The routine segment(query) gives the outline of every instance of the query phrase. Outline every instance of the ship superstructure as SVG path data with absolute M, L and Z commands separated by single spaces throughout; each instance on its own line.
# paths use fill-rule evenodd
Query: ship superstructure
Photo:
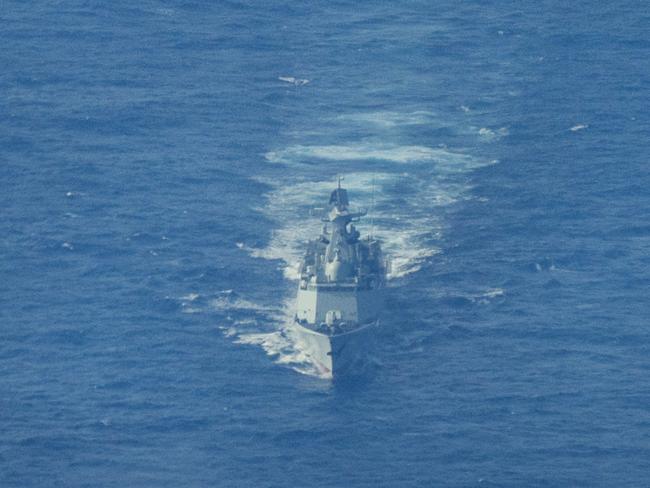
M 380 242 L 371 236 L 362 239 L 354 224 L 362 217 L 366 215 L 366 211 L 350 211 L 347 190 L 340 187 L 340 179 L 338 186 L 331 194 L 329 201 L 329 213 L 322 219 L 324 223 L 320 237 L 309 242 L 300 267 L 300 279 L 296 303 L 295 330 L 306 353 L 324 375 L 336 376 L 358 365 L 365 357 L 371 345 L 381 309 L 387 270 L 387 264 L 382 254 Z

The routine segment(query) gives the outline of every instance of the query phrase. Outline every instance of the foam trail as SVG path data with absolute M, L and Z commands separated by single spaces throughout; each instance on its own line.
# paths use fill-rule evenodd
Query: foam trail
M 300 145 L 290 146 L 284 149 L 266 152 L 265 156 L 267 160 L 274 163 L 293 164 L 305 164 L 312 160 L 349 161 L 383 161 L 401 164 L 414 163 L 429 163 L 439 165 L 439 169 L 445 171 L 464 171 L 480 165 L 474 158 L 465 154 L 451 152 L 443 148 L 433 148 L 425 146 L 411 145 L 397 145 L 361 143 L 353 145 L 316 145 L 312 146 Z
M 256 302 L 250 298 L 241 296 L 233 290 L 225 290 L 212 294 L 203 295 L 195 292 L 188 293 L 175 299 L 180 301 L 184 313 L 201 313 L 208 312 L 219 315 L 219 328 L 225 337 L 238 344 L 253 345 L 261 347 L 270 358 L 277 364 L 289 367 L 300 373 L 319 377 L 324 375 L 303 351 L 300 345 L 296 343 L 290 331 L 293 320 L 293 302 L 289 301 L 281 307 L 275 307 Z
M 392 270 L 389 279 L 403 278 L 416 271 L 440 250 L 435 244 L 444 233 L 444 224 L 437 209 L 468 198 L 470 186 L 462 175 L 477 168 L 497 162 L 479 159 L 464 151 L 451 151 L 443 145 L 436 147 L 417 144 L 398 144 L 399 137 L 390 137 L 393 129 L 421 125 L 447 126 L 432 112 L 423 111 L 409 112 L 380 111 L 341 115 L 322 121 L 320 131 L 307 128 L 292 135 L 300 142 L 271 150 L 264 155 L 269 164 L 267 175 L 256 178 L 270 187 L 264 207 L 257 209 L 274 223 L 274 230 L 267 245 L 261 248 L 251 248 L 237 242 L 239 248 L 259 258 L 279 261 L 288 279 L 297 279 L 297 269 L 307 242 L 319 234 L 322 223 L 311 211 L 316 207 L 323 211 L 339 173 L 344 177 L 343 186 L 348 189 L 352 206 L 371 210 L 371 214 L 356 224 L 363 236 L 372 233 L 382 241 L 383 251 L 391 258 Z M 237 343 L 259 346 L 278 364 L 285 365 L 305 374 L 324 377 L 291 335 L 293 304 L 289 300 L 279 309 L 273 309 L 236 296 L 223 296 L 213 299 L 212 306 L 238 316 L 238 320 L 223 326 L 224 333 Z M 304 140 L 327 132 L 329 140 L 345 140 L 350 126 L 382 131 L 381 141 L 365 140 L 340 144 L 309 144 Z M 464 129 L 479 143 L 507 136 L 507 128 L 475 130 Z M 479 299 L 488 300 L 501 295 L 502 290 L 489 290 Z M 274 326 L 272 331 L 259 329 L 264 324 Z
M 431 208 L 452 204 L 462 197 L 467 188 L 462 185 L 435 179 L 423 182 L 402 173 L 363 173 L 346 173 L 343 185 L 349 190 L 352 203 L 361 208 L 369 209 L 373 204 L 373 181 L 375 187 L 373 208 L 370 215 L 357 224 L 363 235 L 371 231 L 369 222 L 374 221 L 373 233 L 382 240 L 385 253 L 391 258 L 392 264 L 391 278 L 401 277 L 418 270 L 422 262 L 440 251 L 431 243 L 441 235 L 442 224 Z M 306 242 L 319 233 L 321 224 L 318 219 L 309 216 L 309 210 L 315 207 L 323 207 L 334 184 L 331 179 L 316 181 L 305 181 L 289 184 L 277 185 L 268 197 L 268 206 L 259 210 L 278 223 L 266 248 L 251 250 L 255 257 L 284 261 L 285 277 L 292 279 L 297 278 L 297 269 Z
M 303 351 L 297 343 L 296 344 L 285 328 L 274 332 L 262 333 L 251 333 L 238 335 L 235 343 L 239 344 L 254 345 L 261 347 L 269 357 L 273 359 L 276 364 L 290 367 L 293 370 L 302 374 L 326 378 L 326 374 L 318 369 L 318 368 Z
M 430 125 L 436 125 L 435 113 L 428 111 L 418 111 L 407 113 L 388 111 L 378 111 L 376 112 L 368 112 L 352 114 L 345 114 L 337 117 L 338 120 L 348 123 L 355 123 L 361 125 L 370 125 L 375 127 L 386 128 L 390 129 L 403 126 Z
M 318 368 L 295 340 L 295 334 L 291 334 L 291 327 L 293 327 L 293 301 L 289 302 L 283 309 L 273 311 L 272 315 L 266 316 L 255 313 L 246 317 L 246 313 L 252 310 L 248 305 L 253 302 L 241 299 L 234 303 L 244 304 L 243 315 L 232 313 L 225 317 L 225 323 L 219 327 L 225 336 L 237 344 L 259 346 L 277 364 L 289 367 L 298 372 L 303 374 L 320 377 L 326 377 L 325 373 Z M 273 326 L 274 330 L 270 331 L 261 329 L 265 324 Z M 234 307 L 227 307 L 232 311 Z

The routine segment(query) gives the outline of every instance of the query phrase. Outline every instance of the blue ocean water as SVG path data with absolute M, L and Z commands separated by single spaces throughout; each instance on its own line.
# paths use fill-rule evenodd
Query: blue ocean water
M 100 2 L 95 0 L 32 2 L 5 0 L 0 7 L 0 246 L 0 487 L 99 486 L 158 487 L 199 486 L 285 487 L 647 486 L 650 473 L 650 311 L 649 138 L 650 10 L 645 2 L 396 1 L 371 4 L 346 1 L 309 2 L 185 1 Z M 320 377 L 283 332 L 295 292 L 294 270 L 305 240 L 320 227 L 308 210 L 323 203 L 340 173 L 355 204 L 373 207 L 374 228 L 392 259 L 393 271 L 372 376 L 336 385 Z

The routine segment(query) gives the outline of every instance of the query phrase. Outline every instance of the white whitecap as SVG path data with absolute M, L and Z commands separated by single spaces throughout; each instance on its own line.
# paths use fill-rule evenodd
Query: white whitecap
M 509 131 L 507 127 L 502 127 L 497 129 L 493 129 L 484 127 L 479 129 L 478 133 L 481 138 L 485 141 L 491 142 L 500 139 L 505 136 L 509 135 Z
M 487 298 L 493 298 L 497 297 L 502 296 L 505 294 L 504 290 L 500 288 L 492 288 L 494 289 L 489 289 L 481 295 Z
M 279 76 L 278 79 L 285 82 L 292 84 L 296 86 L 300 86 L 308 84 L 311 80 L 298 78 L 291 76 Z

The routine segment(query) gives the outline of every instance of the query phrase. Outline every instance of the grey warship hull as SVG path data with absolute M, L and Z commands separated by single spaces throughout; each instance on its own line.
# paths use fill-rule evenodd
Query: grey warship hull
M 296 320 L 292 325 L 291 332 L 293 338 L 307 357 L 310 363 L 314 365 L 319 375 L 324 378 L 337 378 L 355 376 L 365 371 L 372 360 L 374 348 L 376 330 L 380 321 L 376 320 L 349 331 L 334 335 L 330 335 L 318 332 L 302 325 Z
M 375 334 L 383 301 L 383 293 L 388 265 L 382 255 L 380 242 L 370 236 L 362 240 L 354 225 L 366 212 L 353 212 L 349 210 L 347 191 L 340 187 L 340 180 L 339 187 L 332 192 L 330 199 L 331 211 L 321 220 L 325 223 L 321 235 L 309 243 L 300 267 L 300 280 L 296 302 L 296 310 L 292 333 L 300 348 L 322 376 L 333 378 L 362 371 L 373 348 Z

